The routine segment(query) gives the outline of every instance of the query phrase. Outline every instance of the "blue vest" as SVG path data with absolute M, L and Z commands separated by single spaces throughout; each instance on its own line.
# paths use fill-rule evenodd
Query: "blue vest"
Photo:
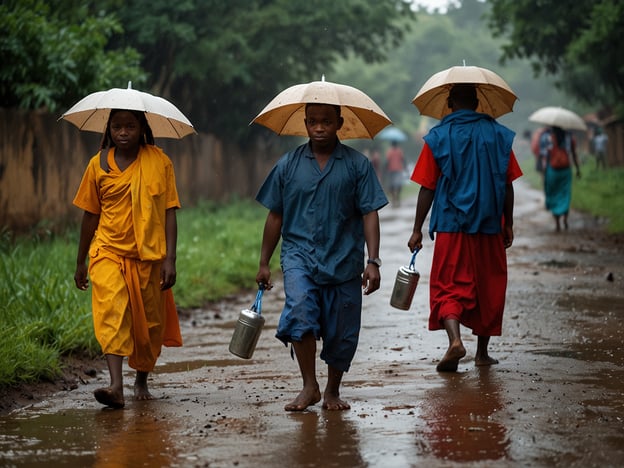
M 454 232 L 495 234 L 501 232 L 502 216 L 506 189 L 507 171 L 515 133 L 497 122 L 489 115 L 468 110 L 459 110 L 448 115 L 424 137 L 434 156 L 436 162 L 441 171 L 441 175 L 437 183 L 430 221 L 430 232 Z

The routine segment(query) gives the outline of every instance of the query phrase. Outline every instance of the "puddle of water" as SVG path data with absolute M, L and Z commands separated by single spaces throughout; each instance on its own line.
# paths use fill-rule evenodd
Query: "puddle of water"
M 169 438 L 170 424 L 167 420 L 159 419 L 142 412 L 138 407 L 134 410 L 114 411 L 110 410 L 78 409 L 49 414 L 38 414 L 32 417 L 26 412 L 10 419 L 0 419 L 0 464 L 8 466 L 33 467 L 38 466 L 150 466 L 169 466 L 176 458 L 175 445 Z

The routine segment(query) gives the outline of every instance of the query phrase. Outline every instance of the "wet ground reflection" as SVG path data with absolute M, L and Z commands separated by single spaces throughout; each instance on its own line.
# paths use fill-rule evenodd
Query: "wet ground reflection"
M 170 466 L 177 457 L 176 446 L 170 439 L 171 422 L 154 416 L 147 407 L 154 402 L 143 402 L 130 409 L 117 411 L 111 410 L 77 409 L 48 414 L 38 414 L 32 417 L 27 413 L 11 419 L 2 419 L 0 423 L 0 465 L 25 467 L 50 466 L 136 467 L 141 466 L 159 467 Z
M 424 446 L 439 459 L 460 462 L 483 460 L 503 460 L 508 458 L 509 439 L 506 427 L 498 421 L 497 413 L 502 409 L 501 394 L 502 381 L 487 367 L 476 369 L 475 373 L 439 374 L 445 380 L 445 384 L 426 391 L 420 414 L 426 423 L 424 438 Z
M 338 412 L 306 412 L 297 414 L 293 413 L 289 414 L 290 419 L 297 423 L 294 429 L 292 440 L 283 451 L 285 465 L 302 467 L 311 466 L 343 467 L 348 466 L 366 466 L 360 453 L 360 447 L 357 429 L 353 423 L 346 418 L 344 413 Z

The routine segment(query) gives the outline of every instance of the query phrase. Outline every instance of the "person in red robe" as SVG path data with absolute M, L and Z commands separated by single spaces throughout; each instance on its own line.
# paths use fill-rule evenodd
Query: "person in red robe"
M 410 179 L 421 185 L 418 197 L 413 231 L 408 242 L 411 251 L 422 248 L 422 226 L 431 208 L 430 235 L 435 242 L 430 281 L 430 305 L 429 330 L 445 329 L 448 335 L 449 347 L 437 366 L 438 371 L 456 371 L 460 360 L 467 354 L 461 338 L 460 325 L 468 326 L 478 338 L 475 362 L 478 366 L 496 364 L 497 360 L 488 355 L 489 337 L 501 335 L 507 280 L 506 249 L 513 243 L 513 209 L 514 195 L 512 181 L 522 174 L 512 150 L 514 133 L 486 114 L 475 112 L 478 104 L 475 85 L 459 84 L 450 89 L 448 106 L 453 110 L 424 137 L 425 144 Z

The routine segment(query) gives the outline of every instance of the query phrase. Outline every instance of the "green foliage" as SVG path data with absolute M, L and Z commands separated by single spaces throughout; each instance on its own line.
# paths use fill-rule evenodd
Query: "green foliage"
M 80 292 L 73 284 L 72 260 L 75 256 L 75 246 L 68 239 L 44 238 L 9 240 L 7 236 L 3 236 L 0 252 L 0 313 L 3 325 L 0 331 L 0 385 L 12 384 L 21 381 L 30 381 L 42 378 L 51 378 L 59 372 L 59 355 L 73 353 L 93 353 L 98 349 L 92 333 L 89 295 Z
M 189 0 L 178 2 L 163 0 L 136 0 L 128 3 L 118 12 L 124 26 L 124 34 L 117 37 L 118 44 L 137 47 L 144 57 L 143 66 L 150 74 L 150 88 L 156 93 L 169 98 L 185 112 L 198 129 L 225 137 L 234 137 L 243 142 L 255 128 L 246 125 L 278 92 L 291 85 L 320 79 L 324 73 L 331 82 L 331 71 L 337 58 L 352 53 L 369 62 L 382 60 L 399 42 L 406 27 L 398 23 L 400 19 L 412 17 L 408 2 L 401 0 L 383 0 L 372 2 L 365 0 L 318 0 L 314 2 L 298 0 Z
M 548 104 L 561 105 L 576 110 L 575 104 L 555 89 L 551 79 L 534 79 L 528 60 L 510 60 L 502 67 L 498 61 L 502 39 L 494 40 L 483 18 L 490 8 L 488 4 L 477 0 L 464 0 L 460 8 L 452 9 L 446 14 L 419 14 L 417 26 L 405 34 L 403 41 L 393 52 L 383 64 L 367 64 L 361 59 L 352 57 L 337 63 L 335 81 L 346 83 L 360 88 L 372 97 L 386 112 L 395 124 L 410 135 L 410 140 L 403 144 L 407 157 L 412 161 L 416 159 L 422 145 L 422 137 L 437 120 L 420 116 L 418 110 L 411 102 L 427 79 L 436 72 L 463 64 L 484 67 L 495 71 L 509 84 L 519 98 L 514 107 L 514 112 L 502 116 L 499 121 L 520 134 L 533 125 L 528 120 L 529 115 L 538 108 Z M 350 143 L 362 149 L 373 146 L 384 149 L 388 142 L 362 140 Z
M 571 206 L 576 209 L 607 220 L 607 230 L 611 233 L 624 233 L 624 198 L 620 195 L 624 190 L 624 168 L 619 167 L 604 169 L 597 169 L 594 159 L 585 154 L 580 156 L 581 179 L 573 177 L 573 182 Z M 543 191 L 543 177 L 535 170 L 533 155 L 520 162 L 524 174 L 523 178 L 533 187 Z
M 508 41 L 503 47 L 503 61 L 514 57 L 529 58 L 537 75 L 544 73 L 559 76 L 558 84 L 583 102 L 610 107 L 617 103 L 624 90 L 624 70 L 620 56 L 624 43 L 624 3 L 617 0 L 580 0 L 572 4 L 555 0 L 489 0 L 493 8 L 488 16 L 489 25 L 496 37 L 504 37 Z
M 262 232 L 267 211 L 254 202 L 248 201 L 241 201 L 222 206 L 210 203 L 206 203 L 189 210 L 181 210 L 178 214 L 179 225 L 177 262 L 178 278 L 175 288 L 176 302 L 182 307 L 193 307 L 215 300 L 243 289 L 253 289 L 255 285 L 255 276 L 257 272 Z M 279 252 L 277 249 L 271 263 L 273 268 L 279 267 Z
M 13 0 L 0 4 L 0 53 L 4 59 L 0 72 L 0 98 L 4 107 L 19 107 L 31 109 L 45 108 L 53 112 L 70 106 L 89 93 L 114 86 L 122 87 L 130 80 L 140 83 L 145 81 L 145 75 L 139 68 L 140 55 L 131 47 L 106 51 L 105 47 L 110 37 L 123 32 L 119 21 L 112 15 L 90 15 L 85 7 L 68 8 L 70 2 L 59 2 L 51 0 Z
M 78 227 L 73 227 L 65 234 L 57 236 L 38 231 L 31 236 L 15 239 L 6 231 L 0 232 L 0 316 L 2 320 L 0 331 L 0 387 L 17 383 L 53 378 L 59 374 L 61 356 L 71 354 L 96 355 L 100 350 L 93 333 L 91 310 L 91 293 L 78 290 L 73 281 L 77 244 Z M 259 204 L 248 202 L 235 202 L 222 206 L 206 203 L 197 208 L 180 210 L 178 217 L 178 278 L 174 293 L 178 307 L 199 307 L 210 301 L 247 289 L 254 289 L 262 232 L 266 211 Z M 271 267 L 277 268 L 279 264 L 279 252 L 275 254 Z

